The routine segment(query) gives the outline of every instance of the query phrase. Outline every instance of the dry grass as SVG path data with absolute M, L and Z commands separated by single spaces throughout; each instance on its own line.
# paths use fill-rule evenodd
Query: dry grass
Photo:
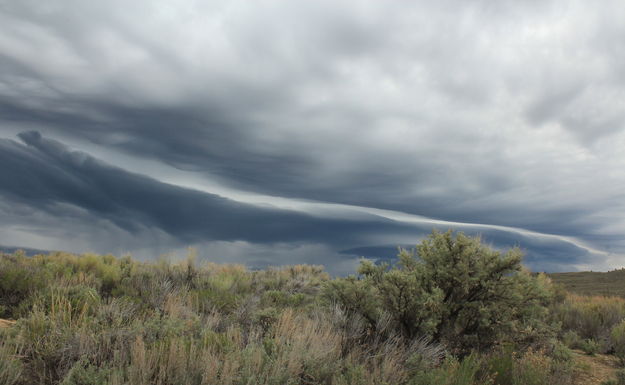
M 485 385 L 492 377 L 484 355 L 472 355 L 463 359 L 451 356 L 442 344 L 424 338 L 407 339 L 394 329 L 389 315 L 382 312 L 373 329 L 362 317 L 322 298 L 318 293 L 331 279 L 320 266 L 297 265 L 251 272 L 241 265 L 197 264 L 193 255 L 177 264 L 168 262 L 142 263 L 126 258 L 58 253 L 53 255 L 28 258 L 21 256 L 0 256 L 0 309 L 18 322 L 0 319 L 0 384 L 19 385 L 41 384 L 46 385 L 179 385 L 239 385 L 248 384 L 271 385 L 295 384 L 370 385 L 378 384 L 397 385 Z M 559 310 L 558 316 L 573 322 L 576 314 L 590 314 L 590 302 L 572 297 Z M 554 366 L 541 351 L 514 357 L 515 368 L 541 367 L 547 362 Z M 542 370 L 532 372 L 535 378 L 553 375 Z M 617 305 L 611 304 L 597 309 L 609 313 Z
M 579 350 L 574 350 L 574 357 L 576 364 L 574 385 L 599 385 L 606 381 L 614 379 L 616 372 L 620 367 L 619 361 L 616 357 L 608 355 L 598 354 L 592 357 Z
M 0 328 L 7 328 L 13 326 L 15 323 L 15 321 L 8 320 L 2 319 L 0 319 Z
M 625 319 L 625 299 L 618 297 L 591 296 L 568 295 L 563 302 L 554 306 L 551 312 L 553 320 L 561 324 L 562 331 L 570 333 L 572 341 L 567 342 L 573 348 L 581 348 L 583 343 L 588 345 L 589 341 L 598 344 L 599 351 L 604 352 L 611 350 L 610 334 L 613 327 L 617 325 L 621 320 Z
M 567 291 L 581 295 L 596 296 L 614 296 L 625 297 L 625 269 L 621 269 L 608 272 L 583 272 L 553 273 L 548 275 L 554 282 L 563 286 Z

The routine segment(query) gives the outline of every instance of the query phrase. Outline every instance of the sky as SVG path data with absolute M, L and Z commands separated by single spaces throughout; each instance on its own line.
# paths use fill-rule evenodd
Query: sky
M 252 268 L 299 263 L 323 264 L 333 275 L 354 272 L 360 257 L 392 261 L 399 247 L 413 247 L 434 229 L 464 231 L 499 249 L 522 248 L 528 268 L 537 271 L 608 270 L 625 266 L 625 23 L 625 1 L 613 0 L 598 2 L 553 0 L 489 1 L 276 1 L 112 0 L 107 2 L 0 0 L 0 246 L 133 255 L 142 259 L 182 255 L 192 246 L 205 261 L 244 263 Z

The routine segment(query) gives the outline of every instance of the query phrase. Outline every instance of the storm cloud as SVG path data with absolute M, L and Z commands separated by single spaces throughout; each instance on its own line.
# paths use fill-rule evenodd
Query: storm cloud
M 168 252 L 191 244 L 258 264 L 277 263 L 318 260 L 330 265 L 372 250 L 388 253 L 398 245 L 414 244 L 433 227 L 478 233 L 498 247 L 519 246 L 527 251 L 526 263 L 539 270 L 622 267 L 625 256 L 625 92 L 623 3 L 615 0 L 596 5 L 580 1 L 460 2 L 456 1 L 396 3 L 365 1 L 330 2 L 150 1 L 93 3 L 67 0 L 43 5 L 33 1 L 0 3 L 0 159 L 1 163 L 0 212 L 11 221 L 0 226 L 0 244 L 55 249 L 74 240 L 75 248 L 116 252 L 120 246 L 129 251 Z

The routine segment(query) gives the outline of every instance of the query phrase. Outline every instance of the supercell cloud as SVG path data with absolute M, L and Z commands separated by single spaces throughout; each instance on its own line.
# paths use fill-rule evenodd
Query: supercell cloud
M 205 1 L 177 0 L 92 3 L 75 0 L 48 2 L 0 1 L 0 245 L 47 249 L 126 253 L 148 258 L 194 246 L 204 258 L 260 266 L 290 263 L 324 263 L 332 273 L 351 272 L 357 257 L 393 258 L 397 246 L 412 246 L 433 229 L 452 228 L 479 235 L 496 247 L 518 246 L 526 251 L 526 264 L 536 270 L 609 269 L 625 265 L 625 50 L 625 3 L 615 0 L 596 4 L 580 1 L 457 1 L 394 3 L 371 1 Z

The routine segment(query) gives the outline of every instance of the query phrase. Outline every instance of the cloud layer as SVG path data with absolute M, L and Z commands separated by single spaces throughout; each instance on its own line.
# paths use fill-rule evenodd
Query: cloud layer
M 3 163 L 0 208 L 13 225 L 0 228 L 0 243 L 8 244 L 15 237 L 33 247 L 52 248 L 72 237 L 51 226 L 51 218 L 62 215 L 67 230 L 74 222 L 81 247 L 104 251 L 108 242 L 120 243 L 133 252 L 148 247 L 162 251 L 199 243 L 245 260 L 241 252 L 263 244 L 262 260 L 297 249 L 303 260 L 324 253 L 324 264 L 341 259 L 341 250 L 415 243 L 434 223 L 407 223 L 360 210 L 344 210 L 332 216 L 318 206 L 307 211 L 289 209 L 289 200 L 384 209 L 445 221 L 496 226 L 464 229 L 482 233 L 503 247 L 517 244 L 528 249 L 528 261 L 537 269 L 621 267 L 625 253 L 625 155 L 625 93 L 623 3 L 611 0 L 599 6 L 580 1 L 459 2 L 453 1 L 387 4 L 379 2 L 181 1 L 87 3 L 67 0 L 44 5 L 31 1 L 0 3 L 0 131 Z M 270 207 L 235 198 L 237 194 L 280 198 L 285 205 Z M 549 240 L 495 227 L 504 226 L 563 237 Z M 175 183 L 162 181 L 165 174 L 178 175 Z

